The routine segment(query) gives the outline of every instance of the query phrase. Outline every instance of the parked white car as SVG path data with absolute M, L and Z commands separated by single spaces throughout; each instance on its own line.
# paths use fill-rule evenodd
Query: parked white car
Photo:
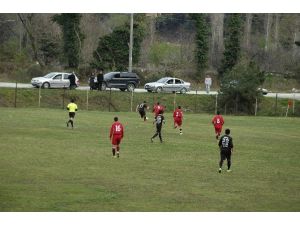
M 183 81 L 182 79 L 170 77 L 164 77 L 155 82 L 147 83 L 145 84 L 144 88 L 149 92 L 179 92 L 183 94 L 189 91 L 190 91 L 190 86 L 192 85 L 188 82 Z
M 51 88 L 68 88 L 70 85 L 70 81 L 68 78 L 71 73 L 59 72 L 52 72 L 42 77 L 38 77 L 32 78 L 31 83 L 34 87 Z M 75 74 L 75 80 L 76 86 L 79 86 L 79 80 Z

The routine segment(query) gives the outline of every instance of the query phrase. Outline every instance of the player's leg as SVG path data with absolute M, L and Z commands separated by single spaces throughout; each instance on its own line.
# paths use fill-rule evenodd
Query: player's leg
M 114 158 L 115 156 L 116 150 L 116 146 L 114 145 L 112 145 L 112 154 Z
M 158 130 L 158 133 L 161 144 L 163 142 L 161 132 L 161 127 L 162 129 L 161 125 Z
M 117 145 L 116 136 L 113 136 L 112 139 L 112 153 L 113 157 L 117 157 L 115 156 Z
M 219 127 L 215 127 L 216 138 L 218 141 L 221 131 L 220 133 L 220 128 Z
M 120 147 L 121 137 L 118 137 L 117 142 L 116 148 L 116 152 L 118 159 L 120 156 Z
M 175 119 L 174 120 L 174 129 L 178 128 L 177 127 L 177 123 Z
M 222 151 L 220 151 L 220 155 L 219 168 L 219 173 L 223 172 L 222 171 L 222 168 L 223 162 L 225 159 L 226 158 L 224 152 Z
M 227 160 L 227 169 L 228 167 L 227 172 L 231 172 L 230 167 L 231 169 L 231 153 L 229 150 L 226 156 Z
M 181 136 L 182 134 L 182 120 L 181 120 L 177 122 L 179 128 L 180 134 Z

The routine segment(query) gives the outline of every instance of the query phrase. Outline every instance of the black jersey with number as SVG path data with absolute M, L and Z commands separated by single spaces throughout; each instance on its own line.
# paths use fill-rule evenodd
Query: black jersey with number
M 138 110 L 141 111 L 145 111 L 146 107 L 147 109 L 147 104 L 145 103 L 141 103 L 140 105 L 139 103 Z
M 164 116 L 160 114 L 156 116 L 155 121 L 157 127 L 161 127 L 163 122 L 164 122 Z
M 219 145 L 221 151 L 230 151 L 233 147 L 233 142 L 232 137 L 229 137 L 231 136 L 224 134 L 226 135 L 224 135 L 220 138 L 219 142 L 218 146 Z

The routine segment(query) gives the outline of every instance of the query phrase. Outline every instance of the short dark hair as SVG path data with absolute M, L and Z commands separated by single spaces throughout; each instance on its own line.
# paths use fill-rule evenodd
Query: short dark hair
M 217 111 L 217 115 L 221 114 L 220 113 L 220 111 Z
M 161 103 L 157 102 L 157 106 L 158 105 Z
M 118 117 L 114 117 L 114 120 L 115 122 L 118 121 Z
M 225 132 L 226 135 L 229 135 L 230 133 L 230 129 L 226 129 Z
M 75 100 L 73 99 L 71 99 L 71 101 L 73 104 Z
M 143 102 L 146 103 L 146 101 Z
M 178 109 L 181 109 L 181 106 L 178 106 Z

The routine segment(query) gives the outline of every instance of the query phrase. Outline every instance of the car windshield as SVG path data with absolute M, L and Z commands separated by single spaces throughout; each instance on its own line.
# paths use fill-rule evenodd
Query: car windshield
M 44 76 L 46 78 L 51 78 L 57 74 L 58 73 L 52 73 L 54 72 L 50 73 Z
M 160 83 L 164 83 L 170 79 L 168 78 L 162 78 L 157 81 L 155 82 Z

